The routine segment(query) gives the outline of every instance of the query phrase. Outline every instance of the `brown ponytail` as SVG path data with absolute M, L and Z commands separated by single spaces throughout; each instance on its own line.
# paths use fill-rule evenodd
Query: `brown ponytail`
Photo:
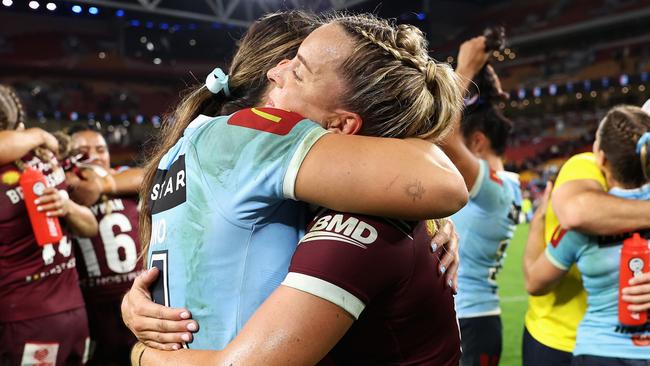
M 640 108 L 634 106 L 622 105 L 611 109 L 601 122 L 597 133 L 601 148 L 610 164 L 612 177 L 626 188 L 635 188 L 641 186 L 649 181 L 648 173 L 650 169 L 648 165 L 648 143 L 644 143 L 638 155 L 636 147 L 641 137 L 650 130 L 650 116 Z
M 230 97 L 226 97 L 223 93 L 213 94 L 203 85 L 192 87 L 170 114 L 163 119 L 163 126 L 152 153 L 145 166 L 145 172 L 140 193 L 141 204 L 140 221 L 140 237 L 145 255 L 149 245 L 151 232 L 150 194 L 153 184 L 157 168 L 162 158 L 177 142 L 181 138 L 186 127 L 200 114 L 215 116 L 230 114 L 240 109 L 251 107 L 260 103 L 268 85 L 266 72 L 284 59 L 290 59 L 294 57 L 302 41 L 319 24 L 314 16 L 303 11 L 288 11 L 266 15 L 253 24 L 244 35 L 234 56 L 228 72 Z

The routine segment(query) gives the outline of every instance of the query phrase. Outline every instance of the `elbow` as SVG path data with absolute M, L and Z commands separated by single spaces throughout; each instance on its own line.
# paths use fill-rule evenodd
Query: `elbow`
M 586 222 L 586 216 L 580 209 L 580 203 L 576 202 L 575 204 L 562 204 L 566 207 L 561 207 L 555 210 L 558 221 L 561 227 L 567 230 L 579 230 L 585 226 Z
M 469 194 L 463 179 L 459 173 L 457 178 L 450 183 L 445 196 L 446 209 L 447 211 L 442 217 L 450 216 L 454 214 L 460 210 L 468 203 L 469 199 Z
M 541 296 L 547 294 L 550 290 L 548 286 L 546 286 L 542 283 L 539 281 L 537 281 L 533 278 L 528 277 L 530 276 L 526 276 L 525 283 L 525 287 L 528 294 L 532 296 Z

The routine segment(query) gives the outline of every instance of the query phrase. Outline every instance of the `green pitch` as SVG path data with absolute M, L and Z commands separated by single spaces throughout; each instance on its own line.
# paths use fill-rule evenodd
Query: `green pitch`
M 499 292 L 501 299 L 502 319 L 504 336 L 503 337 L 503 349 L 500 366 L 517 366 L 521 365 L 521 343 L 523 332 L 524 317 L 527 306 L 527 300 L 522 269 L 522 262 L 524 250 L 528 232 L 528 224 L 523 224 L 518 227 L 512 240 L 507 250 L 507 255 L 505 260 L 504 267 L 497 277 L 499 285 Z

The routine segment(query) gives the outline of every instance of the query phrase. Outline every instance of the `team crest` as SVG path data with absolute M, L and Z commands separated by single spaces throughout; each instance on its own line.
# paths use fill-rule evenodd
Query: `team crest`
M 20 178 L 20 174 L 18 171 L 12 170 L 7 172 L 3 173 L 0 179 L 4 185 L 12 186 L 17 184 Z

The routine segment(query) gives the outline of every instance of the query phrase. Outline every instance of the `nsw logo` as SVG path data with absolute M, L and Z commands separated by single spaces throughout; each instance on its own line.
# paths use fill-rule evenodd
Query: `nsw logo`
M 366 249 L 368 245 L 374 243 L 378 236 L 377 229 L 369 224 L 354 217 L 346 217 L 342 214 L 337 214 L 323 216 L 318 219 L 301 241 L 301 243 L 318 240 L 324 240 L 344 242 Z

